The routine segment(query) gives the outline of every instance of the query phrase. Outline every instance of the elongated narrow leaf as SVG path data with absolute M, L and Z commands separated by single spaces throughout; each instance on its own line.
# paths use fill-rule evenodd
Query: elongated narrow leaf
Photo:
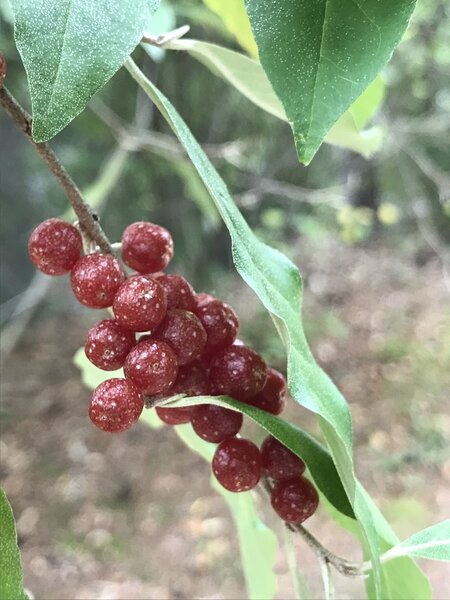
M 302 281 L 297 268 L 281 253 L 260 242 L 249 228 L 230 196 L 225 184 L 171 103 L 140 71 L 131 59 L 126 64 L 127 69 L 153 101 L 178 137 L 212 197 L 231 235 L 234 264 L 243 278 L 257 294 L 273 318 L 281 337 L 286 343 L 288 354 L 288 380 L 291 393 L 298 402 L 315 412 L 347 495 L 357 518 L 361 524 L 365 542 L 370 551 L 376 598 L 381 598 L 381 573 L 379 555 L 379 537 L 384 538 L 391 545 L 395 544 L 396 538 L 355 475 L 353 466 L 351 416 L 344 398 L 328 377 L 316 363 L 306 341 L 300 317 L 302 293 Z M 413 563 L 411 569 L 417 568 Z
M 37 142 L 47 140 L 55 135 L 83 110 L 90 99 L 110 78 L 120 67 L 139 42 L 150 21 L 151 16 L 158 6 L 160 0 L 109 0 L 105 2 L 90 0 L 60 0 L 56 2 L 45 0 L 12 0 L 15 19 L 15 39 L 28 76 L 33 110 L 33 137 Z
M 301 162 L 308 164 L 332 126 L 366 88 L 389 59 L 405 30 L 415 5 L 415 0 L 314 0 L 263 0 L 246 0 L 247 9 L 259 52 L 260 61 L 285 109 L 289 121 L 292 127 L 298 155 Z
M 243 95 L 261 109 L 287 122 L 287 118 L 283 105 L 276 95 L 260 63 L 242 54 L 218 45 L 196 40 L 183 38 L 172 42 L 166 47 L 170 49 L 186 51 L 214 73 L 222 78 L 234 87 Z M 324 141 L 337 146 L 355 151 L 366 157 L 372 156 L 379 148 L 382 140 L 382 133 L 380 127 L 373 127 L 366 130 L 362 130 L 377 109 L 383 97 L 383 84 L 378 78 L 362 95 L 347 112 L 343 114 L 327 134 Z
M 10 505 L 4 491 L 0 487 L 0 598 L 7 600 L 20 600 L 28 598 L 23 587 L 23 580 L 21 562 L 19 549 L 17 545 L 17 537 L 14 516 Z
M 182 119 L 167 98 L 147 79 L 130 58 L 126 64 L 127 69 L 157 106 L 182 143 L 214 201 L 231 235 L 234 264 L 245 281 L 252 287 L 275 320 L 282 339 L 286 342 L 288 354 L 288 379 L 290 391 L 295 399 L 318 415 L 320 425 L 336 465 L 338 472 L 356 516 L 361 523 L 370 549 L 377 594 L 378 598 L 380 591 L 380 571 L 378 535 L 375 520 L 376 514 L 372 511 L 362 488 L 358 484 L 353 468 L 351 416 L 344 398 L 328 377 L 316 363 L 308 347 L 300 318 L 302 283 L 299 271 L 284 255 L 259 241 L 248 226 L 233 201 L 224 183 Z
M 248 596 L 250 600 L 272 599 L 276 591 L 277 581 L 274 573 L 277 545 L 276 536 L 261 520 L 258 516 L 251 492 L 237 493 L 239 494 L 229 492 L 219 485 L 215 478 L 211 477 L 212 487 L 223 496 L 228 505 L 236 526 L 240 545 L 242 564 L 248 592 Z M 189 448 L 200 455 L 210 464 L 215 450 L 216 446 L 203 441 L 195 433 L 190 425 L 175 426 L 176 433 Z
M 413 535 L 406 540 L 397 545 L 387 552 L 385 559 L 391 559 L 400 556 L 415 556 L 435 560 L 446 561 L 450 561 L 450 519 L 442 522 L 421 531 Z

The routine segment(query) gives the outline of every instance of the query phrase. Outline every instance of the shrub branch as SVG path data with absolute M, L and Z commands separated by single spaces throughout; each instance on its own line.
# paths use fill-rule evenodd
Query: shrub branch
M 32 136 L 32 119 L 19 103 L 4 86 L 0 90 L 0 103 L 6 111 L 12 120 L 25 135 L 43 159 L 66 195 L 78 218 L 80 228 L 84 234 L 88 237 L 100 248 L 102 252 L 111 253 L 111 245 L 106 235 L 100 225 L 97 216 L 83 197 L 79 189 L 57 157 L 54 152 L 47 143 L 39 143 L 35 142 Z

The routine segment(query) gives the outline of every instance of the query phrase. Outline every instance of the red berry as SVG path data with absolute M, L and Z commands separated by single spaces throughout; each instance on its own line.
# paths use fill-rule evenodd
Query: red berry
M 277 513 L 284 521 L 296 524 L 302 523 L 316 511 L 319 501 L 319 496 L 313 484 L 307 479 L 301 476 L 277 481 L 274 486 L 271 493 L 271 502 L 272 506 Z
M 137 271 L 143 273 L 154 273 L 163 270 L 169 263 L 173 256 L 174 251 L 172 238 L 169 232 L 164 228 L 155 224 L 141 221 L 132 224 L 127 227 L 123 233 L 122 238 L 122 259 L 128 266 Z
M 157 281 L 139 275 L 128 278 L 120 287 L 114 299 L 113 308 L 114 315 L 119 323 L 123 326 L 138 332 L 151 330 L 158 325 L 164 319 L 167 309 L 167 301 L 165 291 Z
M 126 358 L 124 366 L 124 370 L 126 377 L 132 380 L 142 392 L 146 396 L 162 395 L 166 394 L 175 382 L 178 370 L 176 357 L 173 351 L 168 345 L 161 341 L 155 340 L 145 340 L 135 345 Z
M 119 263 L 112 255 L 99 253 L 93 253 L 85 256 L 79 259 L 71 271 L 71 283 L 72 289 L 77 299 L 83 304 L 91 308 L 104 308 L 109 307 L 113 304 L 114 297 L 121 284 L 124 280 L 125 276 Z
M 274 369 L 269 368 L 266 383 L 261 392 L 246 401 L 249 404 L 275 415 L 279 415 L 283 410 L 286 404 L 286 398 L 287 388 L 286 381 L 283 375 Z
M 212 301 L 217 299 L 212 296 L 212 295 L 205 293 L 198 293 L 196 294 L 195 295 L 195 300 L 196 306 L 197 308 L 206 304 Z
M 229 491 L 236 492 L 241 492 L 249 490 L 255 487 L 261 478 L 262 466 L 261 456 L 258 448 L 251 442 L 247 440 L 238 438 L 229 438 L 222 442 L 216 449 L 212 462 L 212 466 L 213 472 L 220 484 Z
M 268 435 L 265 439 L 261 447 L 262 460 L 263 464 L 263 468 L 267 475 L 272 478 L 277 480 L 286 479 L 301 475 L 305 470 L 305 463 L 289 449 L 272 436 Z
M 210 380 L 215 391 L 219 394 L 229 395 L 241 400 L 245 400 L 254 396 L 261 391 L 265 383 L 267 376 L 267 368 L 265 363 L 261 357 L 255 352 L 246 346 L 230 346 L 216 354 L 211 362 L 210 371 Z
M 30 236 L 28 244 L 28 249 L 30 258 L 33 263 L 39 270 L 48 275 L 62 275 L 70 271 L 81 256 L 82 248 L 82 240 L 79 231 L 71 225 L 60 219 L 53 218 L 43 222 L 34 229 Z
M 163 273 L 152 275 L 165 290 L 167 295 L 167 305 L 168 309 L 175 309 L 175 308 L 187 310 L 192 312 L 196 306 L 194 290 L 187 280 L 183 277 L 179 275 L 168 275 Z
M 144 400 L 143 396 L 138 389 L 131 381 L 119 378 L 115 378 L 103 382 L 97 387 L 92 396 L 89 409 L 89 416 L 94 425 L 105 431 L 117 433 L 125 430 L 132 426 L 139 418 L 144 406 Z
M 89 360 L 96 366 L 101 369 L 108 371 L 118 369 L 122 367 L 129 352 L 135 343 L 135 337 L 134 333 L 118 324 L 114 319 L 105 319 L 96 324 L 88 331 L 85 352 Z
M 210 389 L 207 370 L 199 361 L 196 361 L 184 366 L 179 367 L 177 378 L 171 392 L 172 395 L 180 394 L 184 394 L 188 396 L 196 396 L 209 395 Z
M 195 311 L 207 333 L 207 342 L 206 347 L 208 351 L 215 351 L 226 347 L 232 344 L 236 338 L 239 326 L 239 322 L 237 317 L 231 306 L 219 300 L 212 300 L 200 305 Z
M 3 53 L 0 52 L 0 89 L 1 89 L 7 70 L 7 65 L 6 60 L 3 54 Z
M 191 419 L 192 411 L 193 407 L 180 407 L 172 408 L 160 407 L 156 407 L 156 411 L 160 419 L 165 423 L 169 425 L 177 425 L 189 423 Z
M 199 437 L 207 441 L 214 443 L 218 443 L 237 434 L 241 428 L 243 420 L 242 413 L 211 404 L 197 405 L 192 414 L 191 420 L 193 428 Z
M 169 310 L 164 320 L 155 332 L 155 336 L 170 345 L 176 354 L 179 365 L 184 365 L 198 358 L 201 354 L 205 346 L 206 340 L 206 333 L 199 319 L 191 312 L 178 309 Z

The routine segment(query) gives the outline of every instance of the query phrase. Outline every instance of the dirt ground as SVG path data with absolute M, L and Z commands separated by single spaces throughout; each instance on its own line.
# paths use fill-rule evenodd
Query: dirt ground
M 37 599 L 127 599 L 247 598 L 238 558 L 238 547 L 230 516 L 222 500 L 210 489 L 207 464 L 184 447 L 171 429 L 151 430 L 142 424 L 120 436 L 103 434 L 90 425 L 85 412 L 90 397 L 72 363 L 73 352 L 82 344 L 85 330 L 96 316 L 81 312 L 68 316 L 44 316 L 34 319 L 17 345 L 3 363 L 1 461 L 2 484 L 15 510 L 25 573 L 25 585 Z M 401 537 L 448 517 L 450 503 L 449 410 L 450 370 L 450 333 L 449 298 L 439 261 L 430 255 L 425 262 L 407 248 L 395 253 L 381 247 L 348 248 L 336 241 L 322 239 L 319 252 L 313 247 L 302 249 L 301 265 L 307 265 L 305 311 L 315 355 L 349 400 L 354 417 L 355 450 L 358 473 Z M 319 511 L 308 524 L 323 544 L 343 556 L 358 559 L 352 540 Z M 312 554 L 299 539 L 295 541 L 298 562 L 315 597 L 321 597 L 318 569 Z M 444 563 L 423 562 L 438 599 L 450 598 L 450 573 Z M 292 585 L 282 545 L 275 565 L 279 578 L 278 598 L 293 598 Z M 239 283 L 229 298 L 243 318 L 252 318 L 252 294 Z M 337 598 L 362 598 L 362 582 L 336 577 Z M 291 402 L 286 415 L 316 432 L 314 417 Z M 66 284 L 58 281 L 45 301 L 69 292 Z M 269 509 L 263 508 L 263 519 L 278 528 Z

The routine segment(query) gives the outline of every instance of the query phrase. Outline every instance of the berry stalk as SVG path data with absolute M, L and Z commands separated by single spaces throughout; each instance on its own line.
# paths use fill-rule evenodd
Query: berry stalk
M 85 234 L 105 253 L 111 253 L 111 245 L 106 235 L 98 222 L 98 218 L 84 199 L 79 189 L 57 157 L 54 152 L 47 143 L 38 143 L 33 140 L 32 133 L 32 119 L 18 102 L 4 86 L 0 88 L 0 103 L 17 126 L 26 136 L 43 159 L 65 193 L 77 216 L 80 226 Z

